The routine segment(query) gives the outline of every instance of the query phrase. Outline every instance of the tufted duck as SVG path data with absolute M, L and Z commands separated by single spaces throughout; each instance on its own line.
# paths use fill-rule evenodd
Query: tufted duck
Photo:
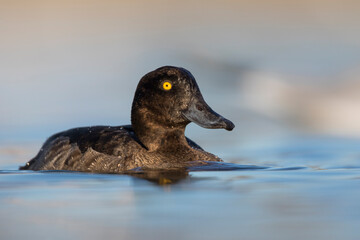
M 185 69 L 171 66 L 164 66 L 145 75 L 140 81 L 137 87 L 132 105 L 131 118 L 132 125 L 116 126 L 102 126 L 75 128 L 51 136 L 44 144 L 38 154 L 24 166 L 19 169 L 24 170 L 64 170 L 106 173 L 118 173 L 137 168 L 161 169 L 180 168 L 194 164 L 203 164 L 208 161 L 223 161 L 214 155 L 205 151 L 199 146 L 184 135 L 185 128 L 191 121 L 205 128 L 223 128 L 230 131 L 234 128 L 234 124 L 212 110 L 206 103 L 192 74 Z

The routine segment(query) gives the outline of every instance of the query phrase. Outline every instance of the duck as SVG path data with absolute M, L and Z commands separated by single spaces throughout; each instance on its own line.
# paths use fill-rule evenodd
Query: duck
M 96 126 L 75 128 L 54 134 L 47 139 L 36 156 L 18 169 L 23 170 L 58 170 L 101 173 L 120 173 L 134 169 L 170 169 L 183 168 L 190 165 L 203 164 L 207 162 L 222 162 L 223 160 L 211 153 L 207 152 L 194 142 L 185 136 L 185 128 L 191 121 L 204 128 L 233 130 L 235 126 L 232 122 L 212 110 L 205 101 L 194 77 L 189 71 L 181 67 L 163 66 L 146 74 L 140 79 L 135 92 L 131 110 L 131 125 L 113 126 Z

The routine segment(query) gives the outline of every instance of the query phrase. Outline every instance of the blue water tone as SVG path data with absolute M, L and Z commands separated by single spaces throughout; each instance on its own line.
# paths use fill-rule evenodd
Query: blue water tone
M 203 167 L 193 167 L 184 171 L 146 171 L 138 170 L 129 175 L 109 174 L 99 174 L 59 171 L 47 171 L 37 172 L 16 170 L 17 165 L 9 162 L 2 164 L 0 174 L 0 231 L 1 239 L 50 239 L 224 239 L 346 239 L 359 239 L 360 230 L 360 141 L 351 139 L 309 138 L 275 144 L 249 146 L 236 149 L 227 155 L 230 163 L 220 163 Z

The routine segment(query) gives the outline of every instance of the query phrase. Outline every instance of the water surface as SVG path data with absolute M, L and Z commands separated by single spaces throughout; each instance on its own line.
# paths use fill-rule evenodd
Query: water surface
M 228 164 L 215 168 L 193 168 L 185 172 L 139 172 L 131 175 L 99 174 L 53 171 L 36 172 L 16 170 L 17 164 L 8 161 L 2 162 L 0 174 L 0 227 L 1 239 L 49 239 L 99 239 L 327 239 L 359 239 L 360 213 L 360 141 L 324 138 L 310 138 L 274 145 L 259 145 L 235 150 L 227 154 L 228 160 L 238 165 Z

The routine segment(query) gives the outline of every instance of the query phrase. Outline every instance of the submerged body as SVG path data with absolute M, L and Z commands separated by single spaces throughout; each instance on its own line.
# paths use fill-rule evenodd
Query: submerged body
M 224 118 L 212 110 L 204 101 L 193 76 L 185 69 L 167 66 L 158 69 L 145 75 L 140 81 L 136 90 L 131 113 L 132 125 L 113 127 L 101 126 L 76 128 L 56 134 L 49 138 L 36 156 L 20 169 L 25 170 L 63 170 L 110 173 L 118 173 L 137 168 L 165 169 L 185 167 L 196 164 L 200 165 L 208 161 L 223 161 L 212 154 L 205 151 L 192 141 L 186 138 L 184 134 L 186 125 L 192 121 L 206 128 L 224 128 L 231 131 L 234 127 L 232 122 Z

